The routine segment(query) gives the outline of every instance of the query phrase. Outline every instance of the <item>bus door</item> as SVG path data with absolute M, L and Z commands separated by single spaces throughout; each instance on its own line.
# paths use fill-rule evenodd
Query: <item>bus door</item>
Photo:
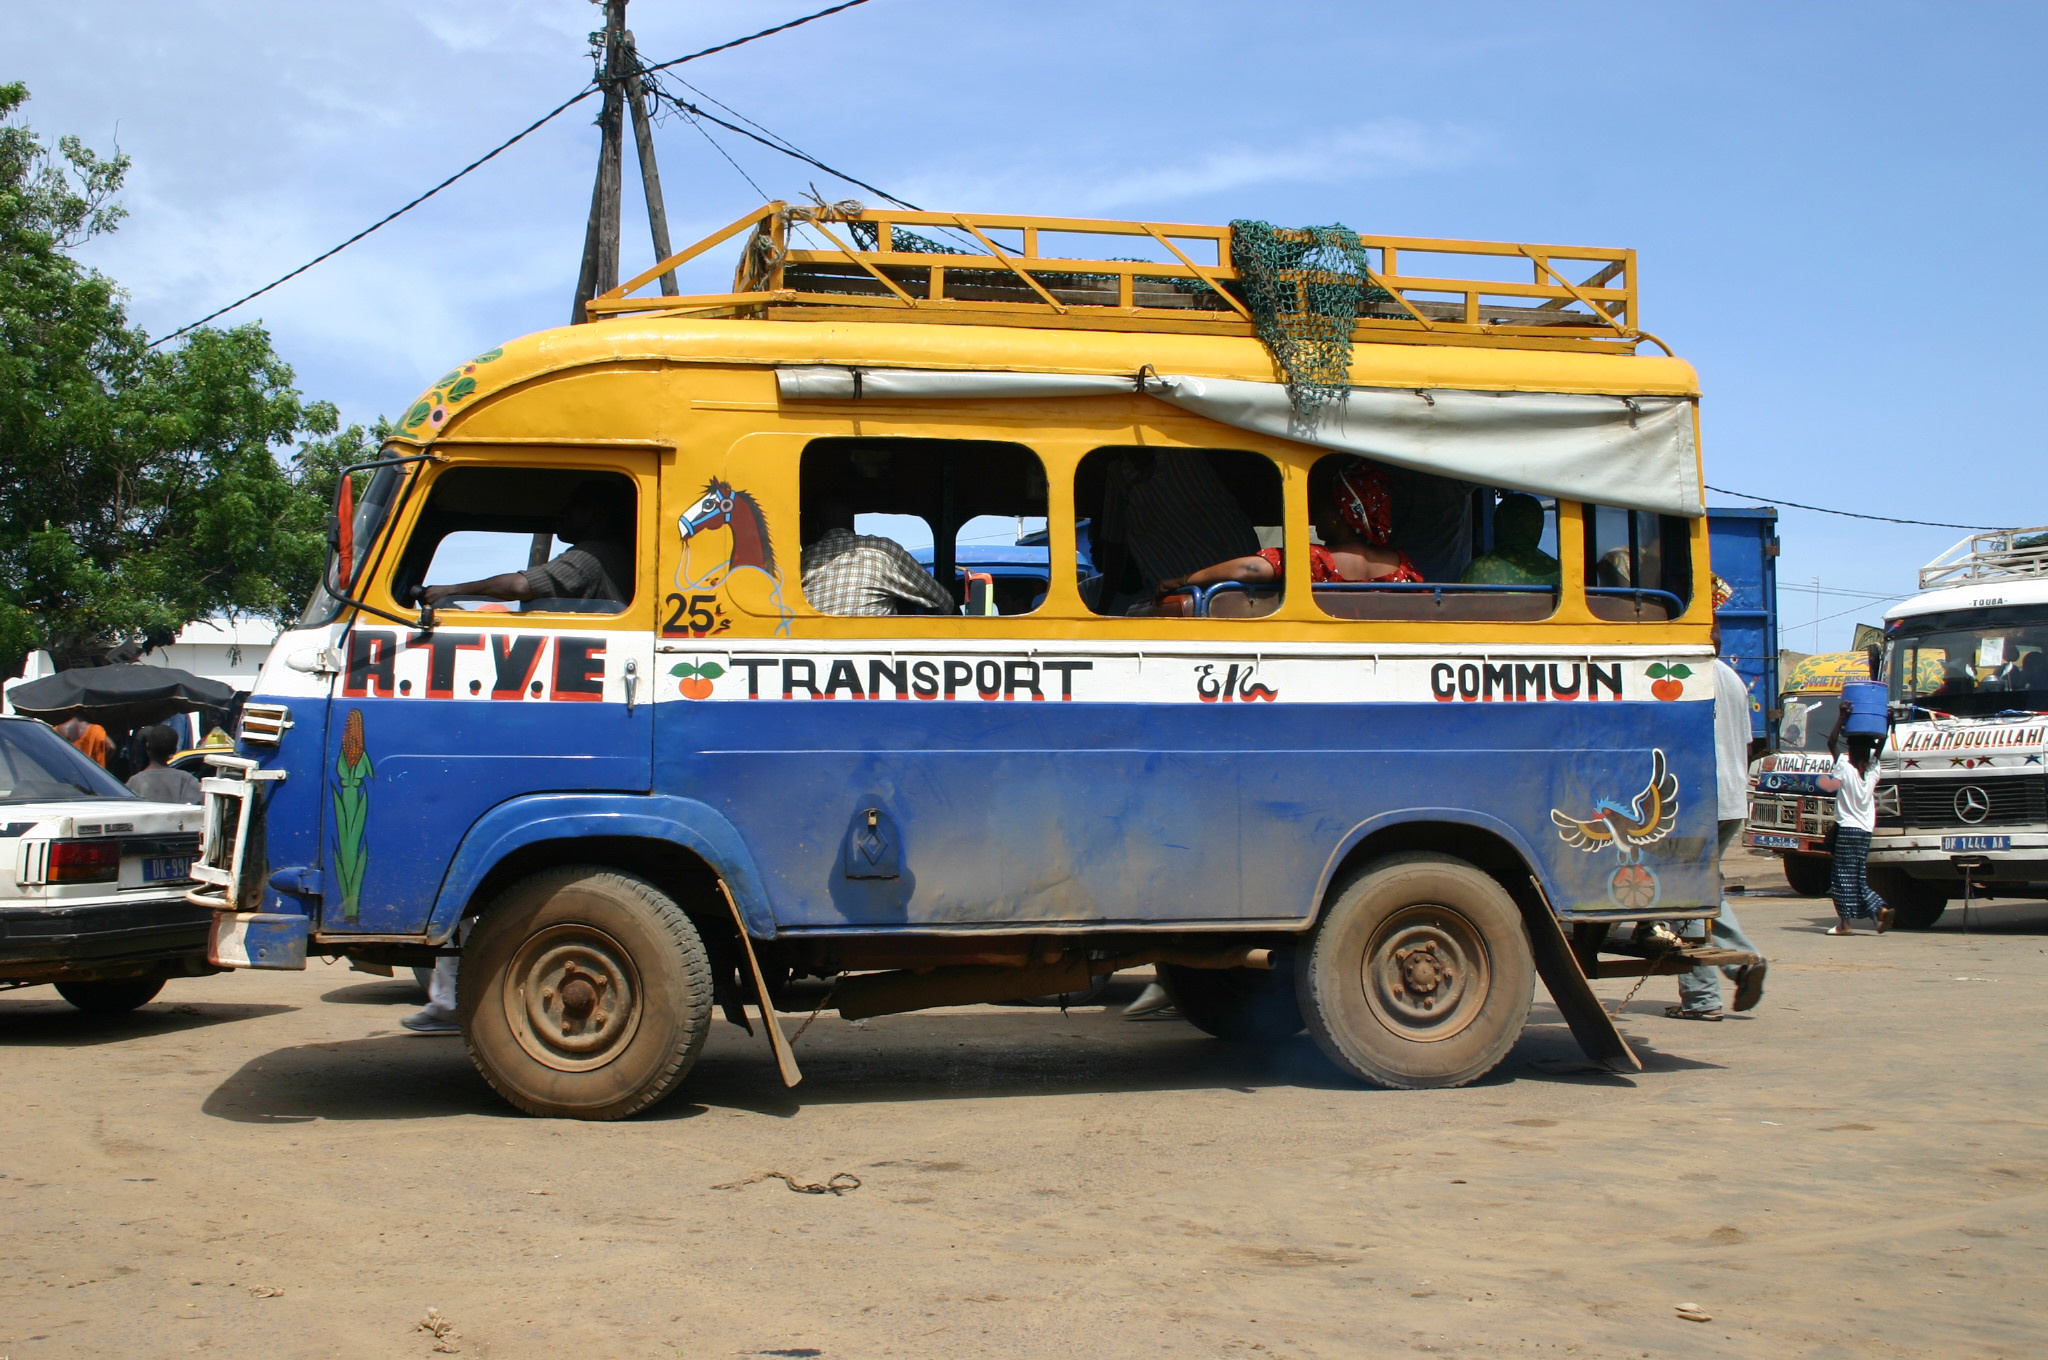
M 657 487 L 655 456 L 608 449 L 571 453 L 552 447 L 545 452 L 469 453 L 455 464 L 432 469 L 364 600 L 399 615 L 418 615 L 418 593 L 427 586 L 467 586 L 436 601 L 431 629 L 360 615 L 341 641 L 327 732 L 323 932 L 408 935 L 424 929 L 450 859 L 478 818 L 507 799 L 545 792 L 645 792 L 651 787 L 654 588 L 651 551 Z

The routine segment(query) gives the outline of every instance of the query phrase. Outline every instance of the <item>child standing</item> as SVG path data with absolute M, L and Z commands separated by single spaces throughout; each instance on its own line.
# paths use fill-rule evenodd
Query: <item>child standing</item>
M 1839 753 L 1839 723 L 1827 742 L 1836 762 L 1829 776 L 1820 781 L 1823 788 L 1835 784 L 1837 825 L 1833 855 L 1832 894 L 1839 922 L 1826 933 L 1833 935 L 1852 935 L 1851 919 L 1860 917 L 1875 920 L 1877 933 L 1883 933 L 1892 924 L 1893 912 L 1868 885 L 1866 872 L 1868 852 L 1875 826 L 1875 793 L 1881 771 L 1876 752 L 1880 738 L 1863 735 L 1847 736 L 1847 755 Z

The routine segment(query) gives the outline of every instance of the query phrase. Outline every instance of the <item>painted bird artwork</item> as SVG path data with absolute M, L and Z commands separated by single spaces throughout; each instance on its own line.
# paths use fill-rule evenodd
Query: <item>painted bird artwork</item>
M 1582 819 L 1552 808 L 1551 819 L 1560 828 L 1559 837 L 1574 848 L 1590 853 L 1613 845 L 1625 865 L 1640 860 L 1642 848 L 1664 837 L 1674 828 L 1678 807 L 1679 779 L 1669 771 L 1664 751 L 1653 750 L 1653 769 L 1649 783 L 1627 805 L 1608 799 L 1599 799 L 1591 816 Z

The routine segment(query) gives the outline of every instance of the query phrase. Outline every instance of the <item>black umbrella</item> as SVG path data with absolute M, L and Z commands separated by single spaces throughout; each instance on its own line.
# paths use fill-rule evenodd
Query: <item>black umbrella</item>
M 128 727 L 161 721 L 165 717 L 204 708 L 225 708 L 234 700 L 232 687 L 176 668 L 136 663 L 127 663 L 68 670 L 14 687 L 7 696 L 17 713 L 54 722 L 66 717 L 73 710 L 84 709 L 92 720 L 114 727 Z

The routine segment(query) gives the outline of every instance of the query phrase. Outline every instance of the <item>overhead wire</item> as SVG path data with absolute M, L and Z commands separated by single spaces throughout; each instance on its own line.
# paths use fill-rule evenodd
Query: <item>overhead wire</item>
M 656 72 L 724 51 L 795 28 L 868 2 L 868 0 L 844 0 L 846 1 L 764 30 L 655 65 L 641 68 L 646 72 Z
M 834 177 L 866 190 L 911 211 L 924 211 L 918 206 L 823 162 L 816 158 L 798 151 L 740 125 L 726 120 L 656 84 L 653 88 L 659 97 L 686 113 L 709 121 L 785 155 L 804 162 Z
M 574 105 L 598 92 L 599 86 L 592 84 L 557 106 L 522 130 L 397 209 L 321 254 L 265 285 L 189 324 L 151 342 L 148 348 L 155 348 L 188 333 L 276 288 L 361 240 L 432 197 L 500 154 Z
M 184 335 L 265 294 L 348 248 L 421 204 L 491 160 L 579 102 L 600 91 L 601 87 L 595 80 L 531 124 L 389 214 L 284 275 L 189 324 L 149 343 L 152 349 Z M 870 2 L 867 0 L 844 0 L 840 3 L 774 26 L 643 69 L 647 72 L 660 71 L 747 44 Z
M 1775 497 L 1765 497 L 1709 485 L 1705 489 L 1716 493 L 1767 504 L 1780 505 L 1820 513 L 1880 522 L 1926 527 L 1937 527 L 1982 532 L 2002 532 L 2014 526 L 1986 526 L 1922 520 L 1870 514 L 1810 505 Z
M 682 116 L 748 184 L 765 202 L 772 197 L 768 192 L 761 188 L 747 172 L 722 145 L 709 132 L 698 119 L 686 113 Z

